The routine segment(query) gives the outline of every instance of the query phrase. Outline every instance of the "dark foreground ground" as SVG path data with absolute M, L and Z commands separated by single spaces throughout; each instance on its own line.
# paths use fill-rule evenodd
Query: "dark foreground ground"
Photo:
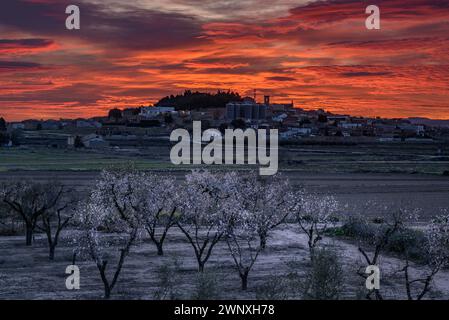
M 112 295 L 112 299 L 155 299 L 159 291 L 163 288 L 161 280 L 164 276 L 160 270 L 161 266 L 167 266 L 174 272 L 169 275 L 177 299 L 261 299 L 275 293 L 271 298 L 280 299 L 286 290 L 282 285 L 289 273 L 296 272 L 301 280 L 308 269 L 309 258 L 305 235 L 298 232 L 296 225 L 285 225 L 274 231 L 269 240 L 267 249 L 260 255 L 249 278 L 248 291 L 240 291 L 240 281 L 225 243 L 219 243 L 206 266 L 206 284 L 198 278 L 197 266 L 192 249 L 177 228 L 171 229 L 165 248 L 165 256 L 161 257 L 157 256 L 154 246 L 146 239 L 134 246 Z M 0 237 L 0 299 L 102 299 L 103 291 L 98 271 L 92 261 L 77 261 L 81 275 L 81 289 L 77 291 L 68 291 L 65 286 L 65 268 L 71 264 L 72 250 L 70 231 L 64 234 L 56 255 L 56 260 L 51 263 L 48 259 L 46 241 L 42 236 L 36 236 L 36 243 L 32 248 L 24 246 L 24 237 Z M 327 247 L 336 249 L 343 263 L 344 285 L 343 284 L 340 299 L 359 299 L 366 294 L 364 283 L 356 273 L 359 267 L 364 265 L 355 245 L 347 242 L 326 238 Z M 393 299 L 405 299 L 404 279 L 396 271 L 403 267 L 403 262 L 391 256 L 383 256 L 381 262 L 382 280 L 381 285 L 386 298 Z M 444 299 L 449 298 L 449 273 L 443 270 L 435 279 L 432 292 L 427 298 Z M 422 267 L 411 265 L 411 274 L 422 271 Z M 301 295 L 298 291 L 288 299 L 301 299 Z

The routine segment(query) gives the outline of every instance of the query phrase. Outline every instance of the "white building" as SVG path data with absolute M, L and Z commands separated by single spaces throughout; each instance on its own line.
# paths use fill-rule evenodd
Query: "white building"
M 142 107 L 139 115 L 144 118 L 148 119 L 153 118 L 161 114 L 172 113 L 176 112 L 174 107 Z
M 340 127 L 346 129 L 354 129 L 361 128 L 363 125 L 360 123 L 343 122 L 341 122 L 337 125 Z
M 302 136 L 310 136 L 312 132 L 312 129 L 310 128 L 304 128 L 292 127 L 288 127 L 288 130 L 284 132 L 281 132 L 280 135 L 281 139 L 288 139 L 293 137 Z

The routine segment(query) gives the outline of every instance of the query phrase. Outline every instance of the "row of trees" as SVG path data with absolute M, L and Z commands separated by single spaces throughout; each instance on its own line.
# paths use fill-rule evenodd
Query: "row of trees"
M 172 228 L 178 228 L 194 252 L 199 272 L 203 272 L 218 243 L 225 242 L 241 280 L 241 289 L 247 290 L 249 275 L 262 251 L 266 248 L 273 230 L 286 221 L 296 222 L 299 228 L 307 237 L 310 261 L 313 265 L 317 247 L 322 243 L 324 233 L 339 220 L 337 201 L 331 196 L 311 194 L 292 188 L 287 179 L 281 175 L 267 178 L 259 177 L 256 172 L 245 174 L 235 172 L 213 173 L 206 171 L 194 171 L 186 176 L 184 181 L 178 181 L 172 176 L 148 173 L 130 169 L 115 169 L 102 172 L 88 198 L 79 200 L 75 197 L 77 193 L 56 182 L 42 184 L 30 182 L 22 182 L 6 184 L 0 187 L 0 201 L 5 211 L 23 219 L 26 231 L 26 244 L 31 246 L 35 230 L 44 232 L 47 236 L 50 260 L 54 259 L 55 251 L 62 230 L 70 224 L 76 227 L 73 233 L 76 255 L 94 261 L 104 286 L 104 296 L 109 299 L 132 247 L 140 239 L 146 237 L 150 238 L 160 256 L 164 254 L 164 243 Z M 434 276 L 449 263 L 449 215 L 443 215 L 433 220 L 426 231 L 427 273 L 422 277 L 411 279 L 408 256 L 405 257 L 406 264 L 401 271 L 404 275 L 407 297 L 421 299 L 428 293 Z M 399 210 L 392 213 L 379 230 L 366 241 L 359 243 L 359 250 L 367 265 L 379 265 L 379 259 L 391 238 L 404 229 L 409 216 L 407 211 Z M 367 298 L 383 299 L 380 289 L 368 292 Z M 359 275 L 366 278 L 366 274 L 360 268 Z M 369 251 L 364 247 L 369 244 Z
M 225 241 L 242 281 L 242 290 L 247 288 L 248 276 L 259 254 L 265 247 L 271 231 L 285 220 L 291 211 L 297 208 L 299 194 L 295 194 L 290 190 L 288 182 L 280 176 L 273 178 L 268 181 L 260 179 L 256 173 L 241 176 L 235 172 L 213 174 L 207 171 L 195 171 L 187 175 L 184 183 L 177 182 L 174 178 L 135 171 L 116 170 L 103 172 L 87 203 L 76 215 L 82 230 L 77 240 L 81 254 L 90 258 L 96 263 L 105 287 L 105 296 L 109 297 L 131 247 L 139 237 L 146 233 L 155 245 L 159 255 L 163 255 L 163 244 L 171 227 L 178 227 L 192 248 L 196 258 L 199 272 L 203 272 L 206 264 L 211 256 L 216 245 L 221 241 Z M 117 244 L 117 239 L 121 239 L 117 257 L 111 256 L 111 241 Z M 116 263 L 112 269 L 108 278 L 107 267 L 113 259 Z M 114 237 L 106 237 L 101 230 L 107 230 L 108 234 L 115 233 Z
M 183 94 L 174 96 L 175 95 L 166 96 L 156 103 L 156 106 L 173 107 L 177 110 L 193 110 L 203 108 L 225 108 L 226 104 L 232 101 L 241 101 L 242 99 L 238 93 L 230 91 L 220 91 L 220 90 L 215 93 L 192 92 L 191 90 L 186 90 Z
M 195 171 L 187 175 L 184 182 L 176 181 L 173 177 L 142 172 L 130 169 L 117 169 L 102 172 L 87 200 L 74 199 L 75 192 L 54 181 L 50 183 L 34 183 L 30 181 L 5 184 L 0 187 L 0 197 L 4 210 L 22 219 L 26 233 L 26 245 L 32 245 L 34 231 L 42 231 L 47 235 L 50 259 L 54 260 L 55 250 L 62 230 L 72 223 L 78 228 L 73 237 L 77 246 L 77 255 L 90 258 L 95 262 L 104 284 L 106 298 L 110 296 L 132 246 L 140 238 L 147 235 L 155 245 L 158 255 L 164 255 L 164 243 L 171 228 L 177 226 L 193 249 L 198 265 L 198 271 L 203 272 L 206 264 L 211 256 L 216 245 L 221 241 L 225 241 L 242 281 L 242 289 L 246 289 L 249 274 L 262 250 L 266 247 L 271 231 L 294 215 L 302 227 L 310 226 L 307 234 L 313 239 L 309 242 L 311 253 L 320 238 L 321 222 L 335 207 L 335 201 L 326 202 L 325 214 L 317 197 L 311 198 L 304 215 L 300 214 L 302 201 L 305 195 L 300 191 L 293 191 L 286 179 L 280 175 L 263 180 L 255 173 L 243 175 L 233 172 L 212 174 L 208 171 Z M 317 215 L 310 215 L 315 210 Z

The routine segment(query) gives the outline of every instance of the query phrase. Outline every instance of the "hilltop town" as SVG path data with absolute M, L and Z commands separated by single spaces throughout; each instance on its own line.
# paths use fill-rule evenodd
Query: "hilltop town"
M 262 102 L 250 97 L 243 98 L 232 92 L 219 92 L 214 95 L 187 91 L 182 95 L 165 97 L 155 105 L 110 110 L 107 115 L 89 118 L 49 120 L 38 120 L 34 119 L 17 122 L 10 122 L 0 119 L 0 146 L 11 147 L 18 145 L 32 145 L 75 148 L 83 147 L 90 148 L 103 148 L 111 146 L 123 145 L 142 146 L 148 140 L 168 137 L 171 131 L 177 128 L 192 129 L 192 121 L 202 121 L 202 129 L 215 128 L 223 131 L 228 128 L 278 129 L 281 142 L 292 143 L 367 143 L 408 142 L 443 143 L 449 141 L 449 121 L 420 118 L 394 119 L 361 117 L 342 114 L 333 114 L 322 109 L 316 110 L 306 110 L 291 103 L 276 103 L 268 96 L 264 96 Z

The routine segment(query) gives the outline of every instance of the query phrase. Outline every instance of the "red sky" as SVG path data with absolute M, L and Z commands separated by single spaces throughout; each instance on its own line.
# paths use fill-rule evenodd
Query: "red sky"
M 104 114 L 109 108 L 147 105 L 166 95 L 180 93 L 187 89 L 210 91 L 231 89 L 250 96 L 255 88 L 260 95 L 269 94 L 275 102 L 294 101 L 296 105 L 307 109 L 320 108 L 335 112 L 369 116 L 406 117 L 418 116 L 449 119 L 449 2 L 445 0 L 372 0 L 366 1 L 344 0 L 323 1 L 291 0 L 268 1 L 262 0 L 140 0 L 123 2 L 118 0 L 0 0 L 0 116 L 10 121 L 31 118 L 85 117 Z M 76 3 L 81 9 L 81 31 L 70 31 L 65 28 L 65 7 Z M 365 25 L 365 8 L 372 4 L 379 6 L 381 13 L 381 30 L 366 30 Z

